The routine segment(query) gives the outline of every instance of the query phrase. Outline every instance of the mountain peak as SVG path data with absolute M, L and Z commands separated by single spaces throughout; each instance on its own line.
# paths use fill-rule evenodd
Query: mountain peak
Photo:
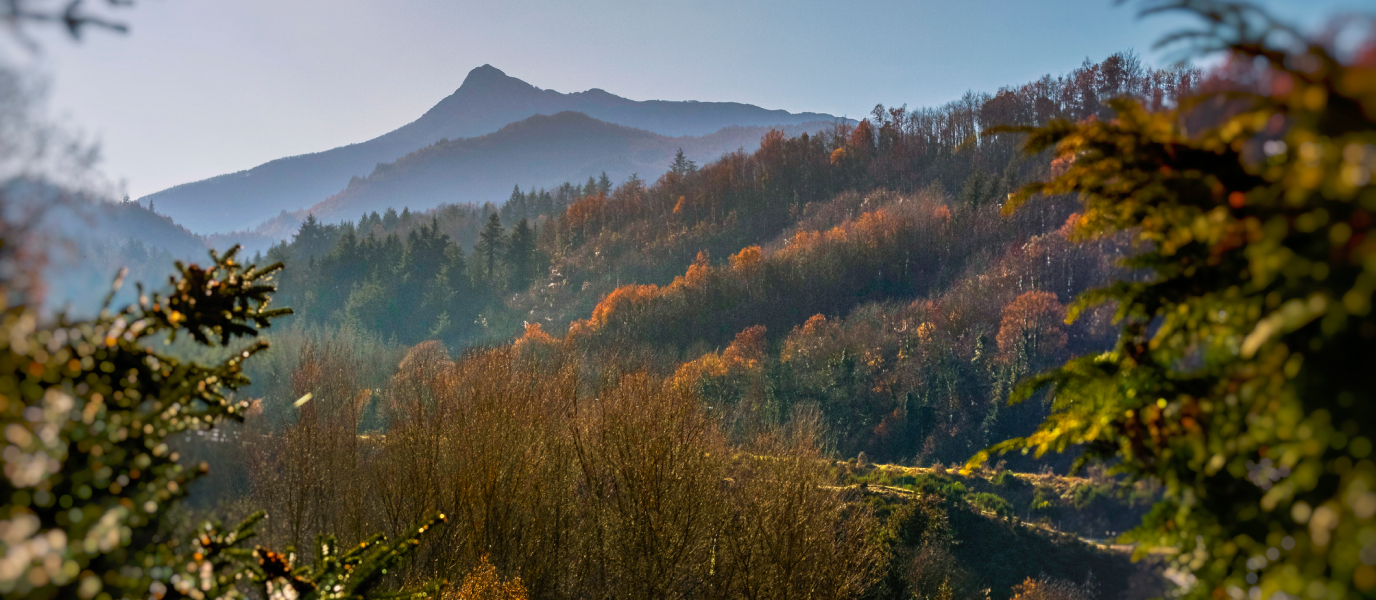
M 486 63 L 469 71 L 461 86 L 411 123 L 372 140 L 327 151 L 279 159 L 242 172 L 176 186 L 144 198 L 196 232 L 224 232 L 250 228 L 284 209 L 297 210 L 312 198 L 326 198 L 348 187 L 350 178 L 369 174 L 379 163 L 390 163 L 442 140 L 481 137 L 533 116 L 575 111 L 584 116 L 564 115 L 547 122 L 564 134 L 581 128 L 578 124 L 596 120 L 668 136 L 704 136 L 731 126 L 779 126 L 834 119 L 828 115 L 771 111 L 749 105 L 729 103 L 636 102 L 597 88 L 570 94 L 539 88 Z M 617 165 L 630 165 L 613 153 L 600 158 L 605 164 L 545 168 L 537 178 L 535 170 L 515 180 L 554 182 L 565 173 L 577 173 L 587 170 L 619 172 Z M 661 168 L 638 163 L 626 167 L 627 173 Z M 533 133 L 541 128 L 519 128 Z M 480 180 L 492 174 L 475 174 Z
M 467 75 L 459 89 L 472 88 L 478 88 L 487 87 L 494 84 L 498 84 L 513 79 L 502 71 L 488 64 L 484 64 L 471 70 Z

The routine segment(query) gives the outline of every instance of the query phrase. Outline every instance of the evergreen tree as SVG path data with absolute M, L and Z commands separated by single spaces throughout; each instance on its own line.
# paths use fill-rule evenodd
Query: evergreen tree
M 334 244 L 334 228 L 323 225 L 312 215 L 308 215 L 299 228 L 293 239 L 292 246 L 296 259 L 304 262 L 314 257 L 322 257 L 330 252 Z
M 483 273 L 490 286 L 494 283 L 498 261 L 503 255 L 506 244 L 505 234 L 500 222 L 500 216 L 494 212 L 489 215 L 488 223 L 479 235 L 479 241 L 475 246 L 475 253 L 482 258 Z
M 389 232 L 395 231 L 400 222 L 400 219 L 396 211 L 392 207 L 388 207 L 385 212 L 381 220 L 381 223 L 384 231 Z
M 510 222 L 520 218 L 524 218 L 526 210 L 525 210 L 527 202 L 526 195 L 519 189 L 519 185 L 515 186 L 511 195 L 506 202 L 501 208 L 501 214 L 503 218 Z
M 536 234 L 529 225 L 526 219 L 521 219 L 513 229 L 508 244 L 506 254 L 511 273 L 510 288 L 514 291 L 520 291 L 529 287 L 534 275 L 534 268 L 536 253 Z
M 976 167 L 966 177 L 959 196 L 960 204 L 973 207 L 981 206 L 990 194 L 990 179 L 982 169 Z
M 610 195 L 612 187 L 611 181 L 605 171 L 603 171 L 597 183 L 597 191 L 604 195 Z
M 692 173 L 697 170 L 696 164 L 692 161 L 687 159 L 682 149 L 680 147 L 670 168 L 671 172 L 682 177 Z
M 545 227 L 539 228 L 536 236 L 537 242 L 536 246 L 539 250 L 548 255 L 553 255 L 557 253 L 558 242 L 556 222 L 549 220 L 545 220 Z
M 550 215 L 554 214 L 554 198 L 551 192 L 542 189 L 539 194 L 538 198 L 533 206 L 533 212 L 536 214 L 530 215 L 532 218 L 544 215 Z
M 1021 387 L 1016 400 L 1049 387 L 1053 411 L 1035 434 L 995 446 L 995 450 L 1066 451 L 1110 462 L 1120 474 L 1165 483 L 1162 501 L 1128 538 L 1140 554 L 1168 548 L 1173 567 L 1195 583 L 1184 592 L 1192 598 L 1350 598 L 1376 595 L 1376 465 L 1371 460 L 1376 398 L 1370 375 L 1376 367 L 1376 318 L 1371 310 L 1376 281 L 1376 236 L 1371 235 L 1376 195 L 1369 168 L 1376 164 L 1376 69 L 1342 63 L 1317 41 L 1279 47 L 1254 6 L 1183 0 L 1179 7 L 1197 12 L 1209 29 L 1180 37 L 1232 50 L 1234 64 L 1252 69 L 1228 95 L 1198 98 L 1177 110 L 1151 111 L 1133 99 L 1113 100 L 1114 118 L 1054 121 L 1044 127 L 1014 129 L 1028 135 L 1027 153 L 1053 152 L 1064 169 L 1049 181 L 1028 185 L 1009 202 L 1010 209 L 1035 194 L 1077 196 L 1085 206 L 1071 226 L 1078 240 L 1126 234 L 1143 250 L 1125 265 L 1143 275 L 1085 295 L 1070 312 L 1072 317 L 1094 304 L 1115 303 L 1121 333 L 1114 351 L 1077 358 Z M 1186 127 L 1208 99 L 1228 108 L 1212 128 Z M 1247 92 L 1248 80 L 1268 82 Z
M 11 444 L 6 456 L 6 477 L 0 479 L 0 510 L 5 520 L 6 568 L 0 571 L 0 592 L 7 598 L 244 598 L 238 586 L 252 584 L 259 597 L 271 597 L 270 586 L 289 585 L 298 599 L 375 596 L 385 573 L 416 548 L 416 539 L 437 521 L 424 523 L 393 545 L 376 536 L 342 551 L 329 535 L 318 540 L 322 560 L 312 568 L 297 564 L 294 555 L 241 547 L 265 515 L 259 511 L 231 530 L 207 521 L 191 540 L 169 539 L 162 531 L 164 518 L 187 496 L 190 486 L 207 468 L 186 469 L 168 444 L 183 433 L 243 418 L 248 405 L 230 395 L 249 383 L 243 372 L 243 363 L 268 347 L 264 340 L 240 347 L 218 364 L 204 365 L 154 351 L 154 340 L 188 337 L 198 345 L 222 349 L 258 333 L 291 310 L 271 308 L 272 276 L 283 267 L 280 263 L 262 269 L 236 263 L 237 246 L 221 257 L 212 252 L 209 269 L 179 264 L 168 295 L 141 292 L 138 304 L 111 311 L 112 290 L 99 317 L 80 322 L 61 316 L 45 327 L 29 305 L 0 306 L 8 317 L 0 325 L 0 424 Z
M 574 185 L 568 182 L 564 182 L 555 192 L 552 199 L 552 206 L 550 210 L 544 214 L 554 217 L 561 213 L 579 196 L 580 190 L 579 186 Z

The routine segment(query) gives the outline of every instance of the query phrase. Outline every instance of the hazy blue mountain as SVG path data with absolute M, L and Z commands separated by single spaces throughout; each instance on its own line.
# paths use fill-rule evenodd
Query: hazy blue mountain
M 43 182 L 12 180 L 4 185 L 4 195 L 12 211 L 32 219 L 31 228 L 44 260 L 42 271 L 46 290 L 42 306 L 49 311 L 67 308 L 75 315 L 94 315 L 120 269 L 127 268 L 130 282 L 115 299 L 116 304 L 134 302 L 138 296 L 133 282 L 144 282 L 150 289 L 158 289 L 172 271 L 174 260 L 205 263 L 207 259 L 208 241 L 177 224 L 169 217 L 157 214 L 133 202 L 111 202 Z
M 199 234 L 246 230 L 286 210 L 292 211 L 308 207 L 343 189 L 353 177 L 367 175 L 379 164 L 390 162 L 439 141 L 480 136 L 535 115 L 550 115 L 566 111 L 580 112 L 600 120 L 668 136 L 703 136 L 731 126 L 791 125 L 835 119 L 830 115 L 814 113 L 793 113 L 737 103 L 680 101 L 633 101 L 598 89 L 566 94 L 534 87 L 487 64 L 471 71 L 460 87 L 414 122 L 371 140 L 325 151 L 274 160 L 251 169 L 169 188 L 140 199 L 143 204 L 154 202 L 157 209 Z
M 701 164 L 738 149 L 754 150 L 770 127 L 729 127 L 708 135 L 672 137 L 602 121 L 578 112 L 562 112 L 551 116 L 537 115 L 509 125 L 490 135 L 441 141 L 395 161 L 377 166 L 369 176 L 352 179 L 342 191 L 304 210 L 282 213 L 259 228 L 257 234 L 275 239 L 288 238 L 308 213 L 325 222 L 358 219 L 364 212 L 406 207 L 416 212 L 445 203 L 501 203 L 510 195 L 513 185 L 529 188 L 551 188 L 567 181 L 577 183 L 605 172 L 618 184 L 634 173 L 651 181 L 666 171 L 680 147 L 687 157 Z M 829 120 L 780 127 L 787 135 L 816 132 L 834 125 Z

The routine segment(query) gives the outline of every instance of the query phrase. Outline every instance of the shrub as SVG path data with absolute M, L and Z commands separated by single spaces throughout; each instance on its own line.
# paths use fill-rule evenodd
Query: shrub
M 981 492 L 971 495 L 971 501 L 975 506 L 984 511 L 993 513 L 1004 518 L 1012 518 L 1014 515 L 1011 505 L 1001 497 L 994 494 Z

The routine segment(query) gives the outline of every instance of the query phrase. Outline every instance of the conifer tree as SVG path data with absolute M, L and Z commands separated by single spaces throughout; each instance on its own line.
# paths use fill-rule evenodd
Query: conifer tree
M 296 259 L 304 261 L 314 257 L 322 257 L 330 252 L 334 243 L 334 238 L 329 229 L 318 220 L 312 214 L 308 214 L 307 218 L 303 221 L 293 239 L 293 246 L 297 253 Z
M 521 291 L 528 287 L 533 279 L 533 275 L 536 250 L 536 234 L 523 217 L 513 229 L 507 247 L 507 262 L 510 266 L 511 274 L 510 288 L 514 291 Z
M 501 225 L 499 215 L 494 212 L 489 215 L 488 223 L 479 235 L 479 241 L 475 246 L 475 253 L 482 258 L 483 274 L 490 285 L 494 281 L 498 262 L 503 256 L 506 245 L 505 233 Z
M 501 208 L 501 216 L 509 222 L 525 217 L 528 202 L 527 195 L 519 190 L 519 186 L 515 186 L 511 195 L 506 202 Z
M 5 477 L 0 479 L 0 520 L 7 552 L 0 559 L 0 596 L 7 598 L 242 598 L 240 584 L 254 583 L 264 598 L 270 588 L 290 587 L 297 598 L 360 597 L 375 594 L 385 572 L 415 548 L 415 539 L 437 521 L 427 522 L 395 545 L 377 536 L 340 554 L 331 538 L 322 536 L 322 563 L 307 568 L 295 563 L 292 557 L 262 548 L 244 549 L 262 512 L 231 529 L 207 522 L 190 541 L 157 538 L 161 518 L 188 494 L 188 487 L 207 467 L 187 468 L 167 443 L 177 434 L 243 418 L 248 403 L 232 400 L 232 391 L 248 384 L 242 364 L 268 346 L 263 340 L 237 346 L 236 340 L 250 339 L 291 310 L 270 308 L 271 278 L 283 265 L 260 268 L 237 264 L 237 246 L 222 256 L 212 253 L 209 268 L 178 263 L 168 294 L 140 292 L 138 304 L 111 311 L 112 289 L 98 318 L 82 322 L 60 315 L 45 325 L 29 305 L 6 305 L 6 294 L 0 295 L 0 425 L 11 445 L 5 455 Z M 188 337 L 201 346 L 237 349 L 221 362 L 207 367 L 152 350 L 151 341 Z
M 1016 400 L 1046 388 L 1053 394 L 1052 413 L 1033 435 L 996 445 L 994 451 L 1084 451 L 1080 460 L 1103 459 L 1131 478 L 1164 482 L 1164 497 L 1139 528 L 1126 537 L 1143 553 L 1167 548 L 1174 567 L 1194 582 L 1185 595 L 1197 598 L 1347 598 L 1376 596 L 1376 465 L 1372 461 L 1376 392 L 1369 375 L 1376 367 L 1376 323 L 1371 306 L 1376 284 L 1376 236 L 1370 235 L 1376 203 L 1376 55 L 1359 64 L 1343 64 L 1323 45 L 1278 25 L 1253 6 L 1186 0 L 1157 6 L 1192 10 L 1209 28 L 1174 37 L 1233 52 L 1232 68 L 1245 70 L 1238 86 L 1224 94 L 1194 98 L 1178 109 L 1150 112 L 1134 99 L 1110 100 L 1117 117 L 1013 129 L 1028 135 L 1027 152 L 1053 151 L 1064 170 L 1048 181 L 1029 185 L 1009 200 L 1010 209 L 1037 195 L 1078 194 L 1084 209 L 1072 225 L 1078 239 L 1128 234 L 1142 250 L 1125 265 L 1149 276 L 1122 281 L 1083 296 L 1070 311 L 1071 317 L 1098 303 L 1115 303 L 1121 330 L 1114 351 L 1076 359 L 1023 385 Z M 1213 128 L 1187 128 L 1201 117 L 1215 119 Z
M 697 168 L 695 162 L 687 159 L 682 149 L 680 147 L 670 168 L 671 172 L 681 177 L 689 174 L 695 172 Z

